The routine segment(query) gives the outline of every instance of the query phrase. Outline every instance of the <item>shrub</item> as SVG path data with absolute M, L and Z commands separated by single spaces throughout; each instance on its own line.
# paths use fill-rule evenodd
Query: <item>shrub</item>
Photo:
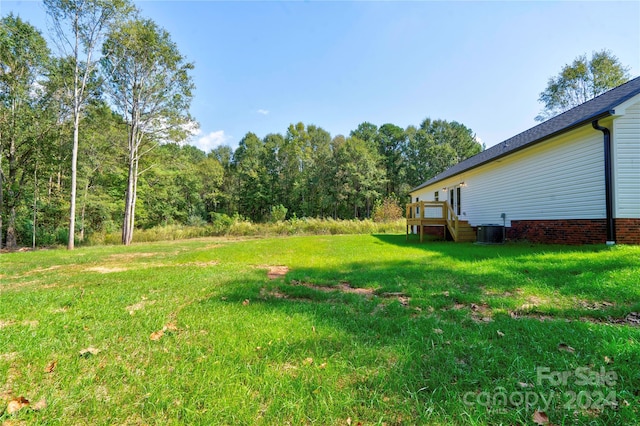
M 274 223 L 284 221 L 286 217 L 288 210 L 286 207 L 281 204 L 280 204 L 276 206 L 272 206 L 270 212 L 270 221 Z
M 396 221 L 404 218 L 403 209 L 400 207 L 396 198 L 392 196 L 387 196 L 381 203 L 380 200 L 376 201 L 373 211 L 372 217 L 375 222 L 387 222 Z
M 212 235 L 224 235 L 228 233 L 235 221 L 235 219 L 228 216 L 227 214 L 215 213 L 211 213 L 211 229 Z
M 187 219 L 187 226 L 203 227 L 207 224 L 206 220 L 201 217 L 202 216 L 195 214 L 191 214 Z

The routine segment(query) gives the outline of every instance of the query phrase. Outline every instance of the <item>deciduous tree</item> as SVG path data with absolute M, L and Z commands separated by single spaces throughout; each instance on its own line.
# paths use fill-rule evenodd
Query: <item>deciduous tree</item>
M 188 112 L 194 87 L 190 73 L 194 66 L 185 60 L 167 31 L 157 26 L 152 20 L 136 19 L 121 23 L 110 32 L 103 46 L 103 54 L 102 65 L 112 103 L 115 108 L 124 118 L 129 128 L 127 141 L 128 151 L 128 179 L 125 202 L 122 237 L 123 244 L 128 245 L 132 241 L 135 219 L 135 210 L 140 158 L 158 143 L 184 140 L 189 132 L 189 127 L 192 122 Z
M 132 8 L 126 0 L 44 0 L 45 7 L 54 24 L 57 43 L 63 55 L 71 58 L 73 67 L 72 80 L 69 84 L 69 90 L 72 94 L 71 98 L 73 119 L 73 139 L 71 165 L 71 183 L 68 249 L 73 249 L 75 236 L 77 172 L 79 137 L 79 129 L 82 111 L 86 103 L 88 96 L 87 86 L 91 77 L 94 73 L 96 64 L 95 51 L 100 48 L 100 44 L 107 29 L 116 19 L 122 17 L 131 12 Z
M 0 248 L 2 244 L 3 214 L 8 212 L 8 221 L 6 235 L 6 244 L 9 249 L 14 249 L 17 244 L 16 221 L 16 211 L 25 193 L 25 183 L 31 175 L 33 164 L 32 160 L 38 152 L 37 145 L 42 142 L 46 127 L 41 126 L 40 120 L 46 107 L 41 102 L 41 97 L 44 90 L 44 75 L 49 58 L 49 50 L 43 37 L 33 26 L 12 15 L 0 19 Z M 4 191 L 5 186 L 7 190 L 6 199 Z
M 562 69 L 559 74 L 549 79 L 546 89 L 540 93 L 539 101 L 544 104 L 544 108 L 536 118 L 536 121 L 544 121 L 583 103 L 629 80 L 629 68 L 622 65 L 617 57 L 608 50 L 603 50 L 593 53 L 589 60 L 586 55 L 579 56 L 570 64 L 566 64 Z

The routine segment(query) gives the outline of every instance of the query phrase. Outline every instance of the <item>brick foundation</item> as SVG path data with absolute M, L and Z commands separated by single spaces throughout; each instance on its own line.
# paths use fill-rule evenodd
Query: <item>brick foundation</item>
M 537 243 L 578 245 L 583 244 L 604 244 L 606 241 L 606 219 L 569 219 L 565 220 L 529 220 L 511 221 L 511 227 L 507 227 L 507 238 L 511 240 L 526 240 Z
M 615 230 L 616 234 L 616 242 L 620 244 L 640 244 L 640 218 L 632 219 L 622 218 L 614 219 Z

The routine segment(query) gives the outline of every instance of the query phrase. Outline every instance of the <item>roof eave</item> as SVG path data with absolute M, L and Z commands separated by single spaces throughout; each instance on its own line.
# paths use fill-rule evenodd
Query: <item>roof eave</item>
M 567 127 L 521 146 L 517 147 L 484 161 L 465 168 L 454 174 L 440 178 L 437 176 L 430 180 L 410 190 L 409 193 L 411 194 L 426 187 L 440 182 L 468 171 L 482 166 L 515 153 L 552 138 L 576 129 L 594 121 L 609 117 L 615 114 L 615 110 L 609 110 L 585 119 Z M 440 174 L 446 173 L 446 169 L 445 171 Z

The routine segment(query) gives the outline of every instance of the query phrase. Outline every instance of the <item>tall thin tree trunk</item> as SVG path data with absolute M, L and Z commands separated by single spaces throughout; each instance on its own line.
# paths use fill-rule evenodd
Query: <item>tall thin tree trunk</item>
M 134 188 L 133 181 L 133 172 L 134 174 L 133 163 L 130 157 L 127 185 L 127 188 L 125 198 L 125 207 L 123 224 L 122 239 L 122 243 L 125 245 L 129 245 L 130 241 L 131 228 L 131 220 L 133 197 Z
M 125 200 L 125 215 L 123 225 L 122 241 L 124 245 L 130 245 L 132 241 L 135 221 L 135 209 L 138 173 L 139 149 L 142 137 L 139 133 L 138 122 L 139 124 L 139 112 L 136 106 L 134 106 L 131 115 L 131 125 L 128 136 L 129 156 L 129 166 L 127 190 Z
M 15 206 L 11 206 L 9 214 L 9 220 L 7 228 L 6 246 L 11 252 L 17 248 L 17 237 L 15 227 L 16 217 L 16 213 Z
M 137 197 L 138 170 L 139 159 L 137 149 L 136 150 L 135 163 L 134 167 L 133 186 L 133 193 L 131 209 L 130 222 L 130 228 L 129 239 L 128 244 L 131 244 L 133 239 L 133 235 L 135 227 L 135 213 Z
M 83 202 L 81 210 L 81 226 L 79 238 L 80 241 L 84 241 L 85 227 L 85 215 L 87 198 L 89 185 L 89 179 L 87 179 L 87 184 L 86 182 L 84 193 Z
M 36 245 L 36 236 L 37 204 L 38 189 L 37 182 L 37 161 L 34 168 L 34 190 L 33 213 L 33 223 L 32 228 L 33 226 L 32 237 L 32 247 L 35 251 Z
M 74 113 L 74 124 L 73 145 L 72 152 L 71 175 L 71 188 L 70 203 L 69 226 L 69 234 L 67 247 L 70 251 L 74 249 L 75 229 L 76 198 L 77 178 L 77 162 L 78 150 L 79 128 L 79 116 L 78 105 L 75 106 L 76 110 Z
M 3 186 L 4 176 L 2 166 L 2 161 L 3 155 L 1 143 L 1 136 L 0 139 L 0 250 L 3 246 L 3 222 L 4 200 Z
M 16 110 L 16 102 L 14 98 L 12 101 L 12 131 L 10 136 L 9 151 L 9 183 L 8 200 L 10 205 L 6 239 L 6 247 L 11 251 L 17 249 L 17 236 L 15 230 L 16 211 L 15 210 L 15 190 L 12 186 L 12 182 L 16 181 L 17 170 L 16 159 L 16 153 L 15 130 L 16 126 L 15 122 Z

